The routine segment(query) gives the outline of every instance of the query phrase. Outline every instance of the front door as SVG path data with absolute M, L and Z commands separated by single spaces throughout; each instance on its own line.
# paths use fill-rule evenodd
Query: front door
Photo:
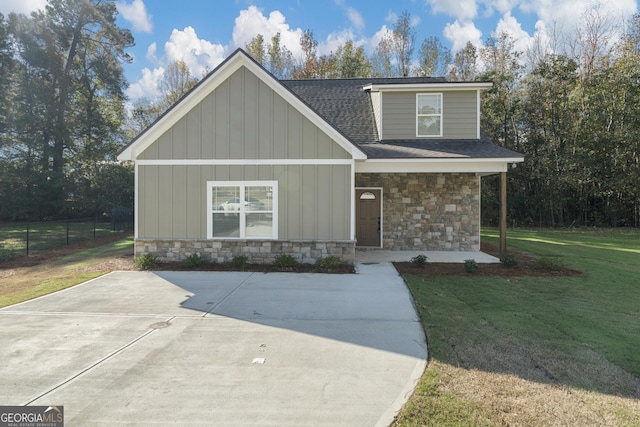
M 381 247 L 381 190 L 371 189 L 356 189 L 356 237 L 357 241 L 356 246 L 368 246 Z

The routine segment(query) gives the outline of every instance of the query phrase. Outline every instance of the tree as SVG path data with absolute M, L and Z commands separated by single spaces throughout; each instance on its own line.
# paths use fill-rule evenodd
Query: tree
M 415 35 L 416 31 L 411 21 L 411 15 L 405 10 L 396 21 L 392 30 L 386 32 L 376 47 L 374 58 L 375 75 L 379 77 L 407 77 L 413 74 L 411 68 L 411 64 L 415 47 Z
M 245 45 L 245 49 L 247 53 L 255 59 L 259 64 L 264 65 L 265 63 L 265 54 L 264 37 L 260 34 L 258 34 L 252 38 L 250 42 Z
M 443 76 L 448 74 L 449 68 L 451 61 L 451 53 L 449 49 L 443 45 L 439 38 L 435 36 L 430 36 L 421 43 L 420 58 L 420 62 L 418 67 L 417 74 L 421 76 Z
M 362 46 L 356 46 L 352 40 L 348 40 L 344 45 L 339 47 L 335 55 L 337 64 L 338 74 L 340 78 L 370 77 L 372 72 L 372 66 Z
M 253 37 L 250 43 L 246 44 L 245 48 L 248 54 L 253 57 L 256 61 L 280 79 L 285 79 L 289 77 L 293 66 L 292 54 L 285 46 L 281 46 L 281 35 L 278 31 L 271 39 L 271 43 L 265 44 L 263 35 L 259 34 Z
M 24 209 L 24 215 L 30 217 L 57 217 L 69 215 L 69 201 L 76 191 L 69 177 L 69 172 L 80 167 L 80 162 L 102 160 L 109 153 L 114 154 L 114 147 L 122 143 L 120 129 L 123 113 L 125 80 L 120 62 L 131 60 L 124 50 L 134 42 L 130 32 L 116 26 L 117 9 L 113 2 L 78 0 L 50 0 L 44 11 L 36 11 L 29 17 L 13 14 L 9 16 L 13 49 L 20 65 L 14 74 L 12 129 L 10 152 L 17 163 L 12 172 L 18 173 L 17 182 L 24 186 L 24 193 L 36 193 L 39 197 L 33 205 Z M 23 175 L 36 172 L 37 178 L 29 178 Z
M 318 58 L 317 51 L 318 42 L 314 39 L 313 34 L 310 30 L 306 30 L 301 37 L 300 43 L 303 53 L 302 63 L 293 69 L 291 74 L 293 79 L 312 79 L 335 78 L 338 76 L 337 63 L 335 55 L 323 55 Z
M 469 40 L 463 49 L 455 53 L 454 65 L 450 71 L 450 78 L 455 81 L 469 81 L 474 79 L 477 74 L 477 49 Z
M 289 78 L 293 65 L 292 54 L 285 46 L 281 46 L 281 35 L 278 31 L 271 39 L 271 44 L 267 47 L 269 71 L 277 77 L 281 79 Z
M 415 47 L 415 29 L 411 22 L 411 15 L 406 11 L 404 11 L 395 23 L 392 34 L 392 41 L 393 53 L 397 62 L 398 75 L 402 77 L 407 77 L 411 75 L 411 62 L 413 58 L 413 54 Z
M 162 79 L 159 84 L 163 104 L 168 108 L 174 104 L 183 96 L 197 84 L 198 80 L 192 77 L 188 66 L 183 60 L 178 60 L 170 63 L 165 70 Z

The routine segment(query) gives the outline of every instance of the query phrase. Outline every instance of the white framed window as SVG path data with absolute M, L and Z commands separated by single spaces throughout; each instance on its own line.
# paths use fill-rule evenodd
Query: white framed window
M 442 93 L 430 93 L 426 94 L 416 94 L 416 137 L 442 137 L 442 116 L 443 106 L 442 108 L 443 98 Z
M 212 239 L 277 239 L 277 199 L 277 181 L 208 181 L 207 186 L 207 238 Z

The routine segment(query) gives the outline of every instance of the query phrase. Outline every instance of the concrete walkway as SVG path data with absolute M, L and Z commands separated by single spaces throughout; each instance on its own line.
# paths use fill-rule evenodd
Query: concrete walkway
M 115 272 L 73 288 L 0 310 L 0 402 L 4 405 L 64 405 L 66 426 L 158 425 L 275 426 L 387 426 L 405 401 L 424 370 L 427 356 L 425 337 L 406 286 L 389 263 L 359 266 L 357 275 L 191 272 Z
M 463 263 L 468 259 L 473 259 L 478 263 L 499 263 L 500 259 L 482 252 L 467 252 L 445 251 L 392 251 L 376 249 L 356 249 L 356 259 L 357 263 L 388 262 L 407 262 L 417 255 L 426 255 L 429 263 Z

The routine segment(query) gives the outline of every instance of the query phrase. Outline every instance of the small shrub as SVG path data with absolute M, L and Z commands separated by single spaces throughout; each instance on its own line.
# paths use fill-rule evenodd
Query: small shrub
M 549 257 L 545 256 L 540 258 L 536 261 L 536 266 L 541 269 L 549 271 L 559 271 L 567 269 L 568 267 L 567 263 L 563 260 L 557 257 Z
M 473 273 L 477 271 L 479 267 L 477 263 L 474 259 L 468 259 L 464 261 L 464 268 L 467 273 Z
M 150 270 L 158 266 L 159 261 L 156 255 L 150 254 L 144 254 L 135 259 L 135 263 L 136 267 L 143 270 Z
M 421 254 L 411 258 L 411 263 L 419 267 L 423 267 L 427 264 L 428 258 L 424 255 Z
M 235 255 L 230 262 L 230 264 L 233 268 L 240 269 L 244 270 L 247 264 L 248 260 L 248 256 L 244 255 Z
M 332 272 L 338 269 L 341 264 L 340 258 L 336 256 L 329 256 L 325 258 L 321 258 L 317 260 L 315 265 L 315 269 L 320 272 Z
M 299 264 L 296 260 L 292 255 L 286 254 L 279 254 L 275 259 L 272 265 L 275 270 L 282 271 L 291 271 Z
M 513 255 L 508 254 L 503 257 L 500 260 L 503 266 L 509 268 L 516 267 L 518 264 L 518 259 Z
M 190 255 L 183 261 L 183 263 L 187 268 L 192 269 L 196 269 L 201 268 L 207 265 L 208 261 L 200 256 L 200 254 L 196 253 L 194 253 Z

